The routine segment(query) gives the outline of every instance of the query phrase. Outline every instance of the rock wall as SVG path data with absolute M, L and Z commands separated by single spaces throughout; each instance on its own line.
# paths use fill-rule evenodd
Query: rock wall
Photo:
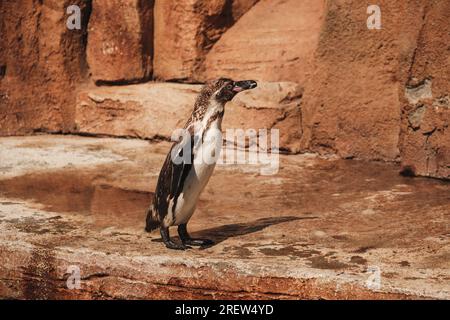
M 344 158 L 395 160 L 399 158 L 400 108 L 399 94 L 404 77 L 401 73 L 402 65 L 408 65 L 412 58 L 420 26 L 416 21 L 421 21 L 423 6 L 420 1 L 379 1 L 382 15 L 382 30 L 368 30 L 366 23 L 368 16 L 366 12 L 367 3 L 341 0 L 328 2 L 327 14 L 315 58 L 315 72 L 306 84 L 303 114 L 304 124 L 303 147 L 322 153 L 335 153 Z
M 347 0 L 327 2 L 327 13 L 314 59 L 314 74 L 306 81 L 302 113 L 303 132 L 300 148 L 326 154 L 337 154 L 343 158 L 351 158 L 394 161 L 401 160 L 406 174 L 424 175 L 441 178 L 449 178 L 450 159 L 448 150 L 450 135 L 448 128 L 450 121 L 448 102 L 450 66 L 449 61 L 450 25 L 448 21 L 449 3 L 444 1 L 421 1 L 417 0 L 389 1 L 378 1 L 381 11 L 382 29 L 369 30 L 366 25 L 367 18 L 366 3 Z
M 154 62 L 155 66 L 154 75 L 157 79 L 168 80 L 182 80 L 196 83 L 200 78 L 199 73 L 206 55 L 215 43 L 228 28 L 259 0 L 190 0 L 183 1 L 173 0 L 156 0 L 155 7 L 155 53 Z
M 367 28 L 368 3 L 348 0 L 150 0 L 103 1 L 97 0 L 29 0 L 19 1 L 5 0 L 0 2 L 0 135 L 28 134 L 38 131 L 102 134 L 145 138 L 166 137 L 177 121 L 167 120 L 166 114 L 177 116 L 166 101 L 183 101 L 179 107 L 189 109 L 184 101 L 189 101 L 198 89 L 195 84 L 214 77 L 253 78 L 265 86 L 258 97 L 252 96 L 237 101 L 228 109 L 224 122 L 230 126 L 265 126 L 280 129 L 282 149 L 289 152 L 309 151 L 349 158 L 402 162 L 404 173 L 450 179 L 449 84 L 450 5 L 448 1 L 426 0 L 376 1 L 381 10 L 381 30 Z M 69 30 L 66 25 L 68 6 L 75 4 L 81 8 L 82 22 L 80 30 Z M 119 98 L 113 107 L 95 100 L 96 95 Z M 152 84 L 152 81 L 184 82 L 178 85 Z M 131 83 L 144 83 L 134 88 Z
M 154 0 L 112 0 L 108 1 L 98 0 L 93 0 L 92 6 L 93 8 L 89 23 L 88 35 L 87 58 L 93 81 L 107 83 L 140 81 L 150 78 L 152 70 L 153 42 L 153 12 Z
M 85 56 L 87 18 L 90 12 L 90 2 L 83 0 L 46 0 L 42 1 L 34 0 L 19 1 L 9 0 L 3 0 L 0 7 L 1 33 L 1 50 L 2 54 L 0 84 L 0 135 L 24 134 L 39 130 L 48 131 L 67 131 L 72 129 L 75 106 L 75 86 L 84 78 L 88 69 Z M 84 17 L 80 30 L 69 30 L 66 25 L 66 8 L 74 4 L 78 5 Z
M 424 7 L 422 19 L 419 25 L 420 29 L 415 51 L 408 72 L 408 79 L 401 93 L 402 119 L 402 127 L 400 139 L 401 156 L 404 173 L 445 178 L 450 178 L 450 39 L 450 1 L 434 1 L 429 3 Z
M 303 84 L 311 74 L 313 54 L 316 48 L 325 11 L 325 0 L 262 0 L 257 4 L 228 31 L 224 34 L 207 55 L 203 71 L 203 79 L 209 79 L 224 76 L 233 78 L 237 77 L 252 78 L 268 81 L 294 81 Z

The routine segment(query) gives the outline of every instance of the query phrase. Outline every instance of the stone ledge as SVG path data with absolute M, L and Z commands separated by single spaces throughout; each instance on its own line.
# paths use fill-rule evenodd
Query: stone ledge
M 216 245 L 203 250 L 196 249 L 180 252 L 167 250 L 159 240 L 158 234 L 148 234 L 143 231 L 145 212 L 159 169 L 169 145 L 165 142 L 156 144 L 136 140 L 87 138 L 64 136 L 0 138 L 0 209 L 0 298 L 163 299 L 239 298 L 244 299 L 390 299 L 433 298 L 446 299 L 450 298 L 448 260 L 449 238 L 447 197 L 450 185 L 439 181 L 403 178 L 397 175 L 399 167 L 390 164 L 322 159 L 312 155 L 281 156 L 280 172 L 274 176 L 260 176 L 257 171 L 245 170 L 240 166 L 219 166 L 203 195 L 190 225 L 193 235 L 215 239 Z M 68 268 L 71 264 L 80 267 L 81 289 L 67 290 Z M 379 268 L 381 280 L 379 288 L 366 286 L 371 266 Z
M 45 248 L 41 246 L 32 246 L 28 243 L 14 241 L 0 243 L 0 259 L 8 262 L 0 267 L 0 292 L 2 297 L 24 299 L 411 299 L 424 298 L 413 293 L 373 291 L 361 285 L 361 279 L 345 277 L 341 279 L 333 280 L 324 273 L 321 277 L 311 274 L 298 274 L 289 276 L 289 270 L 274 267 L 268 270 L 267 265 L 250 263 L 245 265 L 238 261 L 208 260 L 204 259 L 194 263 L 183 254 L 178 258 L 166 256 L 147 257 L 143 256 L 125 257 L 113 253 L 109 254 L 78 248 Z M 67 284 L 69 266 L 79 266 L 81 273 L 81 289 L 68 289 Z M 17 261 L 21 261 L 23 265 L 17 265 Z M 18 266 L 24 270 L 18 271 Z
M 196 97 L 202 86 L 171 83 L 148 83 L 143 84 L 115 87 L 89 87 L 81 91 L 78 95 L 75 120 L 77 133 L 123 137 L 134 137 L 148 139 L 162 138 L 169 141 L 173 131 L 179 128 L 183 128 L 192 111 Z M 297 84 L 290 82 L 261 82 L 255 90 L 242 93 L 227 105 L 222 129 L 270 129 L 275 128 L 280 130 L 280 147 L 285 151 L 298 152 L 299 140 L 301 132 L 301 122 L 300 101 L 304 90 Z

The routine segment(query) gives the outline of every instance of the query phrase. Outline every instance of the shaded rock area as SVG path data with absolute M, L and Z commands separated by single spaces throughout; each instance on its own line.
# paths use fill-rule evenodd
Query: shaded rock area
M 138 140 L 63 136 L 51 136 L 0 138 L 0 296 L 8 298 L 45 298 L 60 299 L 77 298 L 112 299 L 116 298 L 189 299 L 211 298 L 258 299 L 326 299 L 373 298 L 386 299 L 433 298 L 449 299 L 450 211 L 450 185 L 442 181 L 419 178 L 413 179 L 399 176 L 400 165 L 348 160 L 328 159 L 310 154 L 280 157 L 280 170 L 277 175 L 263 176 L 256 165 L 219 165 L 201 198 L 190 225 L 193 235 L 214 239 L 216 243 L 213 247 L 178 252 L 167 250 L 160 241 L 157 232 L 150 234 L 144 232 L 145 212 L 155 186 L 158 172 L 169 146 L 168 142 L 152 143 Z M 80 271 L 80 288 L 68 289 L 73 268 Z

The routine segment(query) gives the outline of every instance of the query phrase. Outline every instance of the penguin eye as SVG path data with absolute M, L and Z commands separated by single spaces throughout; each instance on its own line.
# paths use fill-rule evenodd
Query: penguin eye
M 233 86 L 230 84 L 229 83 L 226 87 L 227 90 L 231 90 Z

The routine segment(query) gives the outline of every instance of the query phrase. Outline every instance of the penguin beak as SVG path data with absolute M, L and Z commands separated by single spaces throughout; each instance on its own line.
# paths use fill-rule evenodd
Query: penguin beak
M 234 83 L 233 91 L 237 93 L 243 91 L 255 88 L 257 87 L 257 82 L 253 80 L 246 80 L 242 81 L 238 81 Z

